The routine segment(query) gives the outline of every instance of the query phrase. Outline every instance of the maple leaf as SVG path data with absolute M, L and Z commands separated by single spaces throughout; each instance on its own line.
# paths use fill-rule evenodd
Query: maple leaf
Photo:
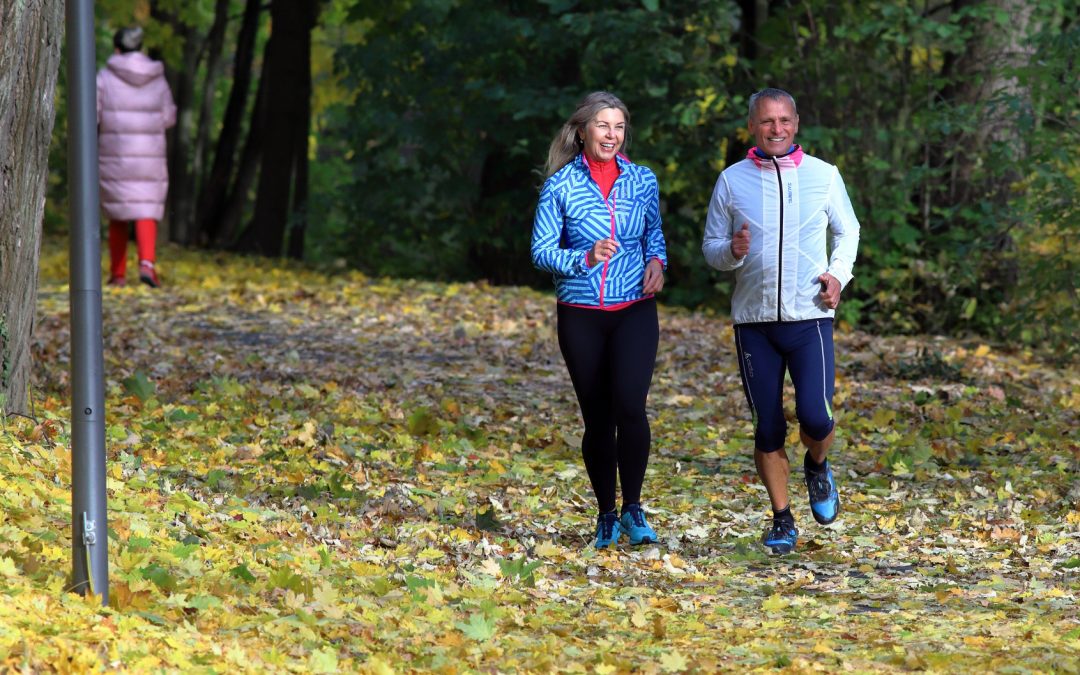
M 502 530 L 502 524 L 498 519 L 493 508 L 490 507 L 485 510 L 476 512 L 476 526 L 479 530 L 495 532 Z
M 678 650 L 673 650 L 664 654 L 660 658 L 660 663 L 661 669 L 665 672 L 679 672 L 687 669 L 689 664 L 685 656 L 683 656 Z
M 309 672 L 316 673 L 336 673 L 340 671 L 339 661 L 336 652 L 329 648 L 323 648 L 314 651 L 307 661 L 306 668 Z
M 155 385 L 148 378 L 145 372 L 138 370 L 135 373 L 122 381 L 125 391 L 134 396 L 140 401 L 144 403 L 155 394 Z
M 459 622 L 455 624 L 466 636 L 474 640 L 483 642 L 491 639 L 495 633 L 495 621 L 480 613 L 475 613 L 470 616 L 469 622 L 465 623 Z

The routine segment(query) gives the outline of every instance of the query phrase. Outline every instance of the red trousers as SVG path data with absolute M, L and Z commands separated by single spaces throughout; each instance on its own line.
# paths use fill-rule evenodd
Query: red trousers
M 109 245 L 111 265 L 110 279 L 125 278 L 129 225 L 130 221 L 109 220 Z M 157 221 L 150 219 L 135 220 L 135 229 L 138 258 L 140 262 L 144 261 L 155 262 L 155 256 Z

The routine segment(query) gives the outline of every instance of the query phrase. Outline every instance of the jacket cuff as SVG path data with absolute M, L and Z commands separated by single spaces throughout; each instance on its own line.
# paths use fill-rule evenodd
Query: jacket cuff
M 721 256 L 725 269 L 736 269 L 742 266 L 746 260 L 749 254 L 740 258 L 736 258 L 732 251 L 729 244 L 721 248 Z
M 846 287 L 853 277 L 853 274 L 849 271 L 845 270 L 841 271 L 831 267 L 825 271 L 838 280 L 841 285 L 841 291 Z

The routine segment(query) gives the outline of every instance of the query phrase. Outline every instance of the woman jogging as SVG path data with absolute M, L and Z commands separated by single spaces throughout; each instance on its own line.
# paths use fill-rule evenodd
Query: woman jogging
M 667 260 L 665 241 L 661 228 L 657 179 L 651 170 L 630 161 L 623 152 L 629 135 L 630 114 L 622 101 L 608 92 L 595 92 L 585 97 L 551 143 L 532 233 L 531 255 L 535 267 L 553 274 L 557 295 L 558 341 L 576 393 L 584 423 L 582 454 L 599 510 L 594 545 L 599 548 L 615 545 L 624 533 L 633 545 L 657 542 L 657 534 L 648 523 L 640 501 L 651 441 L 645 406 L 657 351 L 659 329 L 654 294 L 662 291 Z M 622 488 L 622 508 L 616 512 L 617 482 Z

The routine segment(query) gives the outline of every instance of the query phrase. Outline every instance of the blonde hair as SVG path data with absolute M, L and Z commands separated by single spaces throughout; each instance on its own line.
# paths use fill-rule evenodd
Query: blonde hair
M 623 113 L 626 125 L 623 145 L 617 151 L 621 153 L 630 143 L 630 114 L 625 104 L 618 97 L 608 92 L 598 91 L 589 94 L 583 98 L 575 111 L 563 125 L 550 144 L 547 160 L 544 169 L 545 178 L 552 175 L 576 157 L 583 150 L 583 142 L 581 138 L 587 124 L 597 116 L 604 109 L 615 108 Z

